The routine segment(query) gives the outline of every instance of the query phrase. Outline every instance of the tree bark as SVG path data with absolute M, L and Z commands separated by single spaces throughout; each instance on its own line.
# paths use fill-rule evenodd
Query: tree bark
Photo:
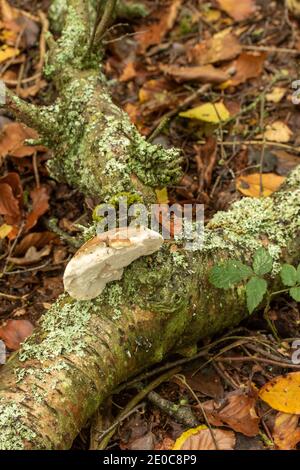
M 267 247 L 274 260 L 274 267 L 271 279 L 276 284 L 281 260 L 296 262 L 299 256 L 300 236 L 300 165 L 292 173 L 283 187 L 273 197 L 262 199 L 244 199 L 233 205 L 230 211 L 218 213 L 207 226 L 203 249 L 187 252 L 180 243 L 166 243 L 158 253 L 138 260 L 126 269 L 122 280 L 108 285 L 102 295 L 91 301 L 76 301 L 64 293 L 42 318 L 35 332 L 1 370 L 0 401 L 0 449 L 68 449 L 78 433 L 99 406 L 119 384 L 146 368 L 162 360 L 170 354 L 194 346 L 199 339 L 210 336 L 238 323 L 247 316 L 244 284 L 226 291 L 215 289 L 208 281 L 210 269 L 215 263 L 228 258 L 238 258 L 250 263 L 254 253 L 261 245 Z M 125 114 L 112 102 L 105 79 L 98 69 L 99 59 L 95 50 L 88 56 L 88 47 L 91 30 L 86 13 L 87 1 L 68 0 L 69 8 L 64 31 L 60 40 L 51 46 L 47 70 L 48 74 L 55 82 L 60 96 L 51 107 L 40 109 L 30 106 L 9 94 L 9 105 L 23 121 L 36 127 L 44 140 L 54 151 L 51 168 L 56 177 L 104 201 L 124 193 L 137 196 L 149 205 L 154 199 L 154 189 L 177 181 L 180 177 L 179 152 L 151 145 L 140 136 Z

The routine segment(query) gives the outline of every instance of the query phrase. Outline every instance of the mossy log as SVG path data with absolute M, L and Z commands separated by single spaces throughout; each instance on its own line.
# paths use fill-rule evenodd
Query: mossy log
M 193 346 L 202 338 L 210 336 L 237 324 L 247 316 L 245 288 L 242 284 L 227 291 L 216 290 L 208 281 L 210 268 L 221 259 L 238 258 L 250 263 L 257 248 L 264 245 L 274 259 L 274 269 L 270 281 L 276 283 L 281 260 L 295 262 L 299 259 L 300 237 L 300 165 L 291 174 L 282 188 L 273 197 L 262 199 L 244 199 L 234 204 L 228 212 L 219 212 L 206 228 L 204 245 L 201 250 L 187 251 L 178 243 L 165 243 L 162 249 L 152 256 L 141 258 L 126 269 L 122 280 L 108 285 L 102 295 L 91 301 L 76 301 L 64 293 L 42 318 L 35 332 L 1 370 L 0 397 L 0 449 L 69 449 L 76 436 L 106 397 L 110 395 L 119 384 L 173 353 Z M 58 101 L 51 107 L 40 109 L 28 105 L 10 94 L 9 105 L 23 121 L 37 128 L 45 142 L 53 148 L 55 154 L 51 166 L 57 178 L 62 179 L 103 201 L 123 191 L 137 194 L 149 204 L 153 198 L 153 189 L 177 180 L 180 176 L 178 150 L 168 150 L 150 145 L 138 133 L 130 123 L 127 116 L 113 104 L 104 78 L 97 68 L 96 51 L 87 56 L 87 47 L 90 31 L 86 14 L 86 2 L 81 0 L 68 0 L 69 9 L 64 32 L 60 40 L 51 46 L 47 71 L 56 83 L 59 94 Z

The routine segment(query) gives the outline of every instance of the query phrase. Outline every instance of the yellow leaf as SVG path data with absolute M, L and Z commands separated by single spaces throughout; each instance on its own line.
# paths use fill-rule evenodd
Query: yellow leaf
M 216 442 L 219 450 L 231 450 L 234 448 L 236 440 L 233 431 L 226 431 L 218 429 L 213 429 L 210 431 L 205 425 L 201 425 L 196 428 L 192 428 L 182 434 L 176 441 L 172 450 L 216 450 L 215 442 Z M 212 438 L 211 431 L 212 431 L 214 435 L 214 439 Z
M 201 14 L 204 16 L 205 20 L 211 23 L 216 22 L 221 18 L 221 12 L 218 10 L 213 9 L 209 9 L 205 11 Z
M 259 392 L 259 397 L 271 407 L 279 411 L 290 414 L 300 414 L 300 372 L 293 372 L 285 375 L 276 377 L 261 388 Z
M 284 88 L 278 87 L 274 87 L 272 91 L 270 93 L 266 94 L 266 99 L 268 102 L 279 103 L 282 99 L 284 96 L 286 92 L 286 89 Z
M 293 450 L 297 445 L 300 441 L 300 427 L 298 426 L 299 416 L 292 414 L 288 414 L 279 412 L 276 417 L 273 431 L 272 436 L 275 443 L 278 449 L 283 450 Z
M 156 195 L 158 204 L 168 204 L 169 201 L 167 188 L 163 188 L 163 189 L 154 191 L 156 192 Z
M 17 56 L 20 52 L 19 50 L 12 47 L 4 46 L 3 45 L 0 49 L 0 63 L 6 61 L 6 60 Z
M 276 121 L 269 125 L 267 126 L 266 131 L 264 135 L 267 140 L 276 142 L 285 143 L 289 141 L 293 133 L 290 129 L 284 122 L 280 121 Z
M 285 177 L 277 175 L 273 173 L 265 173 L 261 175 L 258 173 L 253 174 L 249 175 L 237 177 L 236 185 L 237 189 L 244 195 L 250 197 L 266 197 L 270 196 L 274 192 L 278 190 L 278 189 L 285 180 Z M 262 192 L 261 189 L 261 182 L 262 184 Z
M 12 231 L 13 227 L 9 225 L 5 224 L 3 224 L 0 228 L 0 239 L 3 239 Z
M 201 105 L 179 114 L 180 116 L 192 119 L 196 119 L 212 123 L 217 124 L 230 118 L 230 114 L 222 101 L 217 103 L 208 103 Z

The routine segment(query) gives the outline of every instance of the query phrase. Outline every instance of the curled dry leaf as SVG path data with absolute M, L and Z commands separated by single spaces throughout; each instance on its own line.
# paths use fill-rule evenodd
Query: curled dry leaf
M 239 392 L 231 392 L 226 397 L 226 401 L 209 401 L 203 404 L 209 420 L 214 425 L 227 425 L 235 431 L 250 437 L 255 436 L 259 433 L 259 418 L 256 413 L 255 409 L 256 399 L 253 397 L 248 396 Z
M 151 18 L 155 22 L 148 24 L 143 24 L 137 31 L 137 35 L 136 37 L 139 43 L 141 52 L 144 53 L 149 46 L 155 45 L 160 43 L 164 37 L 172 28 L 176 20 L 179 9 L 182 3 L 182 0 L 173 0 L 167 2 L 166 1 L 167 5 L 153 12 Z
M 238 177 L 236 181 L 236 186 L 239 191 L 244 195 L 250 197 L 268 197 L 273 193 L 278 190 L 285 180 L 285 177 L 277 175 L 274 173 L 266 173 L 262 174 L 256 173 L 255 174 L 247 175 Z
M 9 225 L 18 225 L 21 219 L 21 211 L 23 192 L 21 181 L 19 175 L 16 173 L 9 173 L 0 179 L 0 214 L 4 216 L 5 222 Z
M 299 417 L 296 415 L 284 413 L 279 412 L 276 417 L 273 431 L 272 435 L 274 442 L 278 449 L 283 450 L 293 450 L 297 445 L 300 441 L 300 428 L 298 425 Z
M 259 397 L 274 409 L 286 413 L 300 415 L 300 402 L 299 398 L 300 384 L 300 372 L 292 372 L 285 375 L 276 377 L 261 388 L 259 392 Z
M 216 34 L 211 38 L 198 44 L 192 48 L 189 52 L 189 59 L 194 63 L 198 65 L 205 65 L 223 61 L 235 59 L 242 51 L 241 45 L 240 45 L 236 36 L 230 32 L 225 30 Z
M 229 77 L 227 73 L 217 68 L 212 65 L 194 66 L 186 67 L 182 67 L 174 65 L 161 65 L 160 67 L 163 72 L 168 75 L 174 78 L 177 82 L 192 81 L 199 81 L 205 83 L 220 84 L 227 81 Z
M 203 425 L 196 428 L 190 429 L 182 434 L 176 441 L 174 445 L 173 450 L 194 450 L 192 451 L 201 450 L 233 450 L 236 442 L 235 436 L 232 431 L 227 431 L 216 429 L 212 429 L 217 446 L 217 449 L 213 438 L 209 429 L 204 425 Z
M 26 338 L 32 334 L 34 327 L 30 321 L 26 320 L 8 320 L 5 325 L 0 328 L 0 337 L 4 342 L 7 348 L 13 350 L 18 350 L 21 344 Z
M 245 83 L 248 79 L 259 77 L 262 73 L 264 64 L 266 57 L 266 53 L 258 53 L 242 52 L 238 59 L 231 64 L 230 69 L 234 69 L 235 73 L 232 78 L 231 77 L 225 85 L 224 83 L 224 88 L 230 86 L 237 86 L 240 84 Z
M 24 257 L 20 258 L 14 257 L 8 257 L 8 261 L 9 261 L 16 265 L 23 266 L 27 266 L 36 263 L 42 259 L 42 258 L 47 256 L 49 255 L 51 251 L 51 247 L 47 244 L 44 248 L 39 251 L 34 247 L 30 247 L 27 251 Z
M 3 127 L 0 139 L 0 156 L 4 157 L 8 155 L 19 158 L 21 158 L 32 155 L 37 151 L 43 151 L 46 149 L 41 146 L 28 146 L 24 144 L 27 139 L 38 139 L 38 135 L 36 131 L 20 123 L 13 122 L 7 124 Z
M 29 248 L 34 247 L 38 250 L 43 248 L 52 242 L 57 239 L 57 235 L 52 232 L 47 231 L 43 232 L 33 232 L 26 235 L 17 245 L 14 251 L 14 255 L 19 257 L 25 254 Z
M 232 0 L 217 0 L 218 3 L 222 10 L 223 10 L 236 21 L 240 21 L 244 20 L 249 19 L 249 17 L 254 15 L 256 11 L 256 5 L 255 0 L 244 0 L 240 1 Z
M 46 186 L 41 186 L 36 188 L 30 192 L 30 196 L 32 200 L 32 211 L 28 214 L 27 219 L 25 226 L 25 230 L 29 230 L 36 224 L 38 220 L 49 208 L 49 197 L 48 190 Z

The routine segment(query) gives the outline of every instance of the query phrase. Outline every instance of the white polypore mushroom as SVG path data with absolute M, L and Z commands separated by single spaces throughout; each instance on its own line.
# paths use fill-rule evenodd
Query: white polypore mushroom
M 80 300 L 88 300 L 97 297 L 104 289 L 107 283 L 117 280 L 122 278 L 124 268 L 129 265 L 135 260 L 143 256 L 149 255 L 159 250 L 163 243 L 163 238 L 159 233 L 144 227 L 128 227 L 130 228 L 116 229 L 98 235 L 83 245 L 67 265 L 63 278 L 65 290 L 74 298 Z

